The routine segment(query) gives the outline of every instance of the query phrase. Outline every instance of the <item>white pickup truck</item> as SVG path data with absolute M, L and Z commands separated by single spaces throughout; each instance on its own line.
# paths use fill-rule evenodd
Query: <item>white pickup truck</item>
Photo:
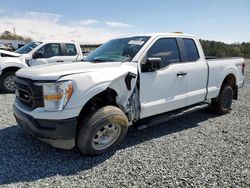
M 114 148 L 126 134 L 128 127 L 137 122 L 148 122 L 155 123 L 162 119 L 185 112 L 210 100 L 211 105 L 215 112 L 222 114 L 229 112 L 233 99 L 237 99 L 238 93 L 238 88 L 242 87 L 244 82 L 244 70 L 245 64 L 243 58 L 218 59 L 206 60 L 201 46 L 198 39 L 190 35 L 173 33 L 165 33 L 135 36 L 111 40 L 98 48 L 85 59 L 85 63 L 66 64 L 62 66 L 55 65 L 45 66 L 38 66 L 16 72 L 16 99 L 14 105 L 14 113 L 18 124 L 29 133 L 55 147 L 69 149 L 77 146 L 82 154 L 100 155 Z
M 14 52 L 9 52 L 4 50 L 0 50 L 0 90 L 6 93 L 13 92 L 15 91 L 14 80 L 14 76 L 16 71 L 22 68 L 37 65 L 54 63 L 79 61 L 83 59 L 83 58 L 80 46 L 78 43 L 72 41 L 52 40 L 48 40 L 44 41 L 38 41 L 29 43 Z

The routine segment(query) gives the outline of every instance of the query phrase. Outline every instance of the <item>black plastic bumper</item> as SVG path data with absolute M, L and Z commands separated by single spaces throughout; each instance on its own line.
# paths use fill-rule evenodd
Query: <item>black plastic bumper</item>
M 49 139 L 50 140 L 61 140 L 75 140 L 77 124 L 77 118 L 73 118 L 60 120 L 52 120 L 36 119 L 29 115 L 17 109 L 14 104 L 14 114 L 17 122 L 20 126 L 21 127 L 30 134 L 36 137 L 45 141 Z M 59 147 L 62 148 L 64 147 Z

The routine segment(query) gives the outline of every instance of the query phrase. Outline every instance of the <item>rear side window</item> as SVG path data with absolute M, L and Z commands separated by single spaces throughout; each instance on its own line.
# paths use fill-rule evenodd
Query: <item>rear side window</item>
M 162 60 L 162 67 L 165 67 L 169 65 L 169 64 L 176 63 L 181 61 L 180 56 L 179 50 L 176 39 L 172 38 L 163 38 L 156 41 L 156 42 L 149 50 L 147 53 L 147 56 L 148 58 L 153 57 L 160 57 Z
M 73 44 L 65 44 L 66 50 L 66 55 L 69 56 L 73 56 L 77 55 L 77 53 L 76 46 Z
M 199 54 L 195 43 L 194 40 L 190 39 L 183 39 L 184 45 L 186 49 L 187 55 L 187 61 L 195 61 L 199 59 Z

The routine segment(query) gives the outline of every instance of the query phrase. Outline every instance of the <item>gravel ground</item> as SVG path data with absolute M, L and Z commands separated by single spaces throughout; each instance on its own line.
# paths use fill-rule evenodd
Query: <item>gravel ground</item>
M 127 136 L 116 151 L 107 154 L 99 157 L 87 157 L 81 156 L 77 150 L 72 150 L 66 151 L 53 148 L 48 145 L 37 140 L 25 133 L 17 126 L 12 114 L 13 95 L 0 94 L 0 187 L 38 187 L 51 186 L 56 187 L 60 186 L 71 187 L 75 186 L 88 187 L 175 187 L 179 186 L 192 187 L 250 187 L 250 61 L 247 62 L 246 83 L 244 87 L 240 92 L 240 97 L 238 101 L 234 101 L 231 113 L 223 116 L 218 117 L 214 115 L 207 109 L 170 121 L 166 123 L 138 131 L 130 130 Z

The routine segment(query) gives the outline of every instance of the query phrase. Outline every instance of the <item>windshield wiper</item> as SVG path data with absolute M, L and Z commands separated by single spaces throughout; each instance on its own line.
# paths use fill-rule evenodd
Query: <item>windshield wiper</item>
M 90 60 L 85 60 L 91 62 L 97 62 L 95 63 L 102 62 L 108 62 L 106 60 L 99 58 L 95 58 Z
M 131 57 L 126 57 L 125 59 L 121 61 L 123 63 L 129 61 L 131 61 Z M 123 57 L 125 57 L 124 55 Z
M 101 62 L 105 62 L 107 60 L 99 59 L 95 59 L 92 61 Z

